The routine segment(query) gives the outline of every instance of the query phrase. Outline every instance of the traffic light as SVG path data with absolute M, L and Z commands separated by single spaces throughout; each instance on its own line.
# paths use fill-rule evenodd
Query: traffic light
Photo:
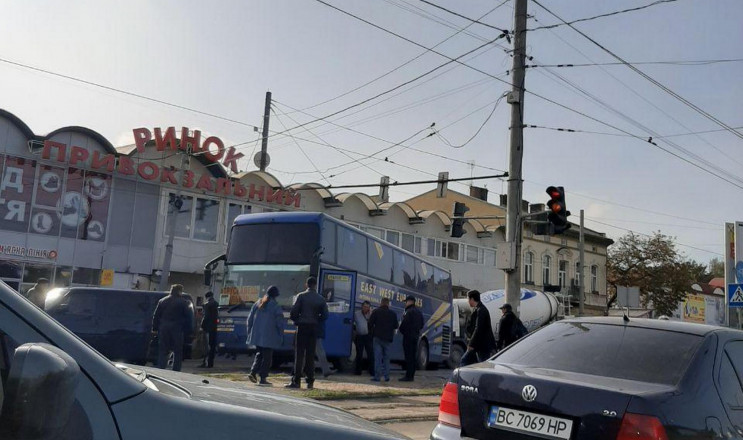
M 453 211 L 453 215 L 451 231 L 451 237 L 459 238 L 463 236 L 466 232 L 463 227 L 465 221 L 464 216 L 469 209 L 464 203 L 460 202 L 455 202 Z
M 561 234 L 571 227 L 571 225 L 567 218 L 571 214 L 566 208 L 565 196 L 563 187 L 559 187 L 549 186 L 546 191 L 550 198 L 547 204 L 549 212 L 548 216 L 548 220 L 554 227 L 554 234 Z

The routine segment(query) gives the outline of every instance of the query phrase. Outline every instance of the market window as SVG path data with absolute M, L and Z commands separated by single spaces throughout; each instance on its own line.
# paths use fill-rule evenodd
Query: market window
M 495 250 L 489 249 L 484 249 L 484 253 L 483 258 L 484 256 L 484 262 L 483 264 L 487 266 L 495 266 L 496 262 L 496 254 Z
M 460 255 L 460 243 L 444 242 L 446 243 L 442 243 L 442 247 L 446 247 L 447 252 L 446 257 L 451 260 L 459 261 L 461 260 Z
M 193 198 L 189 196 L 177 196 L 170 192 L 169 197 L 168 212 L 166 222 L 166 235 L 170 236 L 172 232 L 171 225 L 171 220 L 172 216 L 175 216 L 175 237 L 184 238 L 190 238 L 191 232 L 191 222 L 193 202 Z
M 402 239 L 401 244 L 400 246 L 404 249 L 410 252 L 414 252 L 415 248 L 415 244 L 416 240 L 414 236 L 410 234 L 406 234 L 405 233 L 401 234 Z M 388 232 L 388 238 L 389 236 L 389 230 Z
M 211 199 L 197 198 L 196 201 L 194 217 L 193 238 L 197 240 L 212 241 L 216 241 L 218 233 L 219 207 L 220 204 L 218 200 Z
M 390 230 L 386 231 L 386 241 L 396 246 L 400 245 L 399 244 L 400 233 L 395 231 L 388 231 Z
M 478 262 L 478 250 L 480 249 L 475 246 L 467 245 L 466 250 L 466 261 L 469 263 L 473 263 L 477 264 Z
M 533 271 L 533 266 L 534 254 L 531 252 L 526 252 L 524 255 L 524 283 L 534 284 Z
M 427 239 L 426 254 L 428 256 L 434 257 L 436 254 L 437 247 L 436 246 L 436 241 L 433 239 Z
M 226 219 L 225 242 L 229 239 L 230 232 L 232 225 L 237 217 L 242 214 L 251 214 L 251 206 L 238 204 L 230 203 L 226 210 Z
M 421 237 L 415 237 L 414 252 L 417 254 L 421 254 L 422 252 L 422 241 Z
M 545 286 L 550 285 L 551 277 L 551 257 L 548 255 L 544 255 L 542 260 L 543 278 L 542 284 Z

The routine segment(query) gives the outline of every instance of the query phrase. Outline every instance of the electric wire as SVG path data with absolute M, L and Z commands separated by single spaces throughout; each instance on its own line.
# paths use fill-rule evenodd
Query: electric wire
M 467 140 L 463 143 L 459 145 L 454 145 L 447 139 L 437 130 L 434 130 L 436 136 L 444 142 L 450 147 L 455 149 L 459 149 L 464 147 L 467 145 L 478 136 L 487 123 L 491 118 L 495 112 L 499 105 L 502 100 L 506 95 L 504 94 L 496 101 L 491 112 L 480 126 L 472 136 Z
M 627 62 L 632 65 L 667 65 L 690 66 L 699 66 L 726 63 L 743 62 L 743 58 L 737 58 L 735 59 L 698 60 L 676 61 L 655 61 L 633 62 Z M 574 63 L 552 64 L 534 64 L 526 65 L 525 68 L 542 68 L 546 67 L 557 68 L 582 67 L 613 66 L 624 66 L 626 63 L 618 62 L 606 62 L 600 63 Z
M 542 26 L 530 29 L 526 29 L 526 31 L 533 31 L 545 29 L 551 29 L 566 25 L 570 26 L 570 25 L 581 22 L 591 21 L 596 19 L 608 17 L 649 8 L 661 4 L 675 2 L 679 0 L 658 0 L 646 5 L 617 11 L 584 18 L 574 20 L 567 22 L 557 24 Z
M 464 19 L 469 21 L 498 31 L 504 34 L 509 34 L 509 31 L 480 21 L 477 19 L 473 19 L 439 5 L 438 5 L 427 0 L 420 0 L 421 2 L 429 5 L 444 11 L 448 13 Z
M 737 131 L 716 117 L 697 106 L 685 98 L 650 76 L 638 68 L 628 62 L 612 51 L 607 48 L 585 33 L 581 31 L 544 6 L 537 0 L 531 0 L 536 4 L 589 41 L 614 58 L 674 98 L 701 115 L 706 118 L 725 129 L 732 134 L 743 140 L 743 133 Z

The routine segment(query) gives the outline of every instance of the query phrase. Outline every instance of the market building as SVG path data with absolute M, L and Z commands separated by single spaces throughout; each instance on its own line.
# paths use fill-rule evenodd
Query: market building
M 117 148 L 96 131 L 78 126 L 60 128 L 46 135 L 37 135 L 15 115 L 0 109 L 0 279 L 24 293 L 39 277 L 49 278 L 55 286 L 96 285 L 154 290 L 161 278 L 169 235 L 174 234 L 170 282 L 184 284 L 188 292 L 203 293 L 202 276 L 205 262 L 225 252 L 230 225 L 239 214 L 284 210 L 322 211 L 452 270 L 454 288 L 460 291 L 475 288 L 485 291 L 504 287 L 504 272 L 495 268 L 497 246 L 504 241 L 504 231 L 500 224 L 470 219 L 465 225 L 466 234 L 460 238 L 451 238 L 451 200 L 444 198 L 429 204 L 424 197 L 396 203 L 388 202 L 384 187 L 377 196 L 363 193 L 333 193 L 316 183 L 284 185 L 268 172 L 239 170 L 238 163 L 243 157 L 241 150 L 227 146 L 217 137 L 183 127 L 137 127 L 132 130 L 134 144 Z M 604 268 L 606 239 L 597 234 L 596 262 Z M 538 249 L 535 256 L 550 255 L 557 259 L 559 252 Z M 605 291 L 603 272 L 594 290 Z M 173 215 L 175 227 L 170 231 L 168 226 Z

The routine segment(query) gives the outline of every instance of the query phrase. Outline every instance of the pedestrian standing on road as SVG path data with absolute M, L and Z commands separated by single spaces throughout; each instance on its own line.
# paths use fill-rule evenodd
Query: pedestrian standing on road
M 184 342 L 191 334 L 193 326 L 190 303 L 183 295 L 183 285 L 175 284 L 171 286 L 170 294 L 159 301 L 155 310 L 153 320 L 153 330 L 158 336 L 158 368 L 166 369 L 169 352 L 173 352 L 173 371 L 180 371 L 182 363 Z
M 326 301 L 316 290 L 317 284 L 316 278 L 311 276 L 306 281 L 306 290 L 296 295 L 290 314 L 291 319 L 297 326 L 297 331 L 295 337 L 295 356 L 293 376 L 290 384 L 285 387 L 290 388 L 301 388 L 301 379 L 303 371 L 306 375 L 307 388 L 312 389 L 314 385 L 314 367 L 317 339 L 320 333 L 319 326 L 324 324 L 328 314 L 328 307 Z
M 398 380 L 411 383 L 414 379 L 417 363 L 416 355 L 421 332 L 424 325 L 423 316 L 421 312 L 416 306 L 416 298 L 409 294 L 406 299 L 406 306 L 400 326 L 400 332 L 403 337 L 403 345 L 406 367 L 406 374 Z
M 498 333 L 497 350 L 499 351 L 507 347 L 518 339 L 517 331 L 518 325 L 520 322 L 519 318 L 513 313 L 512 306 L 507 303 L 499 308 L 502 312 L 502 316 L 499 322 Z
M 283 312 L 276 299 L 279 295 L 279 289 L 275 286 L 270 286 L 263 297 L 253 305 L 247 320 L 247 344 L 255 346 L 257 351 L 248 377 L 251 382 L 267 386 L 272 385 L 267 380 L 273 357 L 273 350 L 281 348 L 283 341 L 284 324 L 283 319 Z
M 374 377 L 374 366 L 373 343 L 372 335 L 369 332 L 369 321 L 371 314 L 371 305 L 369 301 L 364 301 L 360 309 L 356 311 L 354 316 L 355 336 L 354 340 L 356 352 L 355 363 L 355 375 L 361 375 L 362 371 L 363 356 L 365 351 L 368 361 L 370 374 Z
M 45 304 L 46 296 L 49 289 L 49 280 L 45 278 L 38 278 L 36 282 L 32 288 L 27 291 L 27 298 L 33 303 L 40 308 L 44 310 Z
M 205 346 L 206 352 L 201 364 L 199 367 L 204 368 L 213 368 L 217 344 L 218 304 L 214 298 L 214 293 L 210 291 L 205 294 L 206 302 L 203 306 L 204 313 L 201 324 L 201 328 L 205 337 Z
M 369 326 L 369 331 L 373 338 L 374 356 L 374 376 L 371 381 L 379 382 L 382 375 L 386 382 L 390 380 L 389 374 L 390 370 L 390 350 L 394 337 L 395 331 L 398 327 L 397 315 L 389 307 L 390 302 L 388 298 L 381 298 L 380 307 L 376 308 L 371 314 L 368 322 Z
M 333 369 L 328 359 L 323 345 L 323 341 L 326 335 L 325 330 L 325 322 L 322 322 L 318 327 L 318 340 L 316 346 L 315 354 L 322 373 L 325 379 L 338 370 Z M 322 295 L 326 302 L 327 303 L 332 299 L 333 291 L 329 290 Z
M 479 362 L 483 362 L 489 358 L 492 352 L 496 348 L 496 344 L 489 312 L 485 306 L 480 302 L 480 292 L 476 290 L 469 290 L 468 295 L 469 303 L 473 310 L 470 320 L 473 328 L 471 336 L 469 340 L 467 350 L 461 360 L 460 366 L 465 366 Z

